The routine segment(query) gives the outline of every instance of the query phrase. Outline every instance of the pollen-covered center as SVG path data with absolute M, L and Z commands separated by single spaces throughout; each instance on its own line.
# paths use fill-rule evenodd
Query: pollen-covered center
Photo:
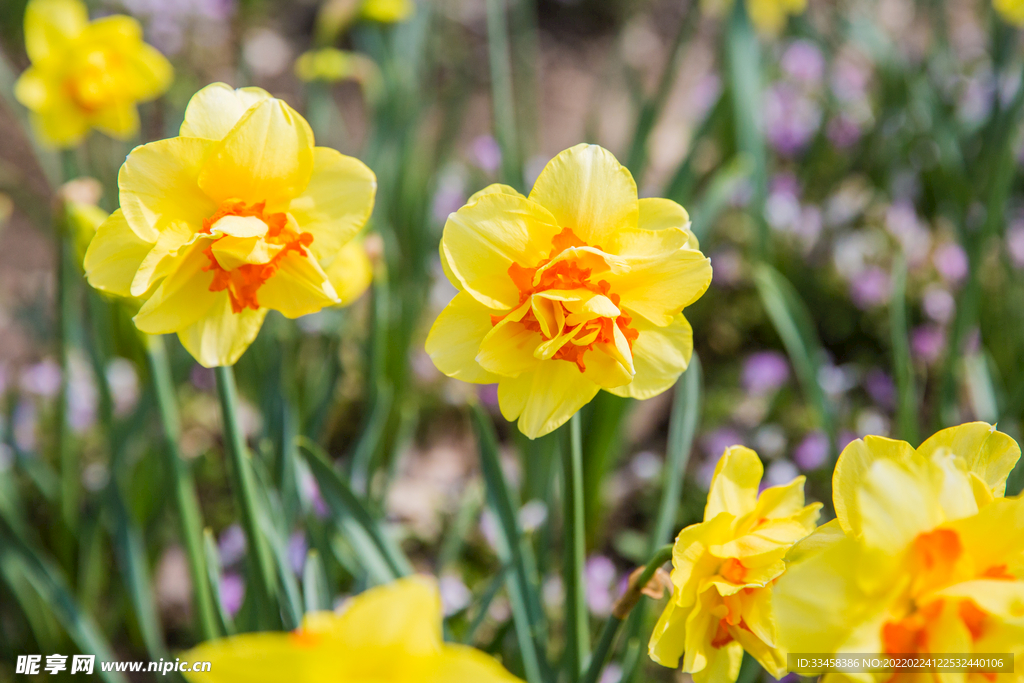
M 217 238 L 204 252 L 210 261 L 204 270 L 213 272 L 214 276 L 209 288 L 212 292 L 227 291 L 235 314 L 247 309 L 259 310 L 258 291 L 277 271 L 281 259 L 291 250 L 303 256 L 308 256 L 307 248 L 313 241 L 313 234 L 301 232 L 294 220 L 285 212 L 269 213 L 265 211 L 265 202 L 250 203 L 235 199 L 225 201 L 212 216 L 204 220 L 201 232 L 213 235 Z
M 921 534 L 914 541 L 910 555 L 914 570 L 915 582 L 911 589 L 912 597 L 908 612 L 902 618 L 887 621 L 882 627 L 882 641 L 886 654 L 935 654 L 933 639 L 940 635 L 940 617 L 944 611 L 951 609 L 975 642 L 983 636 L 988 625 L 989 616 L 970 599 L 932 599 L 920 602 L 918 598 L 960 581 L 978 578 L 1014 580 L 1005 565 L 986 567 L 974 567 L 965 555 L 959 535 L 952 529 L 939 529 Z
M 518 317 L 517 322 L 529 330 L 538 332 L 544 340 L 533 354 L 541 360 L 553 359 L 574 362 L 581 373 L 586 370 L 585 354 L 597 347 L 627 367 L 632 369 L 632 345 L 640 333 L 631 326 L 632 318 L 619 308 L 620 296 L 611 291 L 611 284 L 594 276 L 607 269 L 598 246 L 588 245 L 568 228 L 564 228 L 553 240 L 549 257 L 531 268 L 512 263 L 507 272 L 520 293 L 519 305 L 511 313 L 491 317 L 494 326 L 512 315 Z M 594 246 L 589 252 L 577 248 Z

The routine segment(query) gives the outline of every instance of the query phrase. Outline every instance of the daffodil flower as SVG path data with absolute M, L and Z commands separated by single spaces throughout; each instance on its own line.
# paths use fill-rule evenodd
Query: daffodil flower
M 791 551 L 789 572 L 776 585 L 775 603 L 783 648 L 791 652 L 837 653 L 870 652 L 891 654 L 1014 653 L 1018 673 L 1024 663 L 1024 498 L 1004 499 L 1006 479 L 1021 454 L 1014 440 L 986 423 L 972 423 L 940 431 L 915 450 L 907 443 L 874 436 L 852 442 L 841 454 L 832 480 L 837 517 Z M 936 674 L 934 680 L 979 681 L 1020 680 L 1020 674 Z M 892 674 L 862 674 L 864 681 L 883 681 Z
M 787 21 L 790 16 L 802 13 L 806 8 L 807 0 L 745 0 L 747 13 L 752 23 L 761 33 L 772 36 L 779 34 L 785 27 Z M 702 0 L 702 7 L 703 11 L 713 16 L 724 16 L 730 11 L 735 0 Z
M 1024 26 L 1024 0 L 993 0 L 993 5 L 996 11 L 1008 22 L 1018 26 Z
M 89 22 L 85 4 L 77 0 L 30 0 L 25 13 L 25 44 L 32 66 L 21 75 L 15 86 L 15 97 L 30 110 L 34 130 L 45 144 L 63 148 L 76 146 L 93 127 L 115 138 L 127 139 L 138 131 L 137 103 L 154 99 L 167 90 L 173 78 L 172 66 L 158 51 L 143 42 L 141 27 L 135 19 L 121 15 L 108 16 Z
M 394 683 L 522 683 L 491 657 L 472 648 L 442 642 L 442 607 L 439 591 L 433 579 L 416 576 L 371 589 L 348 601 L 338 613 L 324 612 L 308 614 L 298 631 L 287 633 L 252 633 L 205 643 L 181 655 L 183 661 L 211 662 L 210 672 L 184 674 L 191 683 L 322 683 L 326 681 Z
M 564 423 L 602 389 L 620 396 L 647 399 L 670 388 L 687 366 L 692 352 L 692 329 L 680 311 L 703 295 L 711 280 L 711 262 L 699 251 L 684 208 L 666 199 L 639 199 L 632 175 L 607 151 L 594 145 L 579 145 L 561 153 L 545 167 L 528 198 L 505 185 L 492 185 L 474 196 L 446 222 L 440 248 L 442 267 L 459 292 L 436 320 L 425 345 L 436 366 L 446 375 L 473 383 L 497 383 L 499 406 L 507 420 L 519 420 L 519 429 L 531 439 L 547 433 Z
M 110 293 L 146 300 L 134 320 L 140 330 L 149 334 L 177 333 L 186 349 L 205 367 L 234 363 L 255 338 L 269 309 L 294 318 L 354 300 L 368 285 L 369 266 L 359 244 L 352 241 L 371 214 L 376 187 L 375 176 L 361 161 L 315 145 L 308 123 L 284 102 L 255 87 L 236 90 L 218 82 L 198 92 L 187 106 L 179 137 L 155 142 L 133 149 L 119 172 L 120 206 L 99 229 L 86 255 L 85 266 L 90 285 Z
M 764 467 L 756 453 L 740 445 L 728 448 L 716 466 L 702 523 L 684 528 L 677 537 L 674 548 L 672 574 L 673 592 L 648 645 L 652 660 L 675 669 L 683 658 L 682 670 L 692 674 L 694 682 L 731 683 L 737 679 L 744 649 L 756 658 L 769 673 L 780 679 L 786 670 L 786 659 L 778 648 L 778 631 L 773 613 L 772 584 L 787 572 L 786 555 L 793 545 L 813 532 L 822 504 L 805 505 L 803 476 L 786 485 L 768 488 L 757 494 Z

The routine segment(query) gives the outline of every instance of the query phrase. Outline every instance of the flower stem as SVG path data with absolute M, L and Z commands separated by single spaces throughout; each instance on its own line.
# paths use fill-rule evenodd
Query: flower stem
M 265 628 L 280 628 L 281 623 L 277 602 L 277 585 L 272 556 L 266 539 L 261 532 L 255 481 L 244 436 L 238 419 L 237 392 L 232 366 L 218 366 L 215 370 L 217 388 L 222 410 L 226 448 L 231 458 L 235 492 L 239 504 L 241 520 L 248 544 L 250 565 L 254 575 L 253 588 L 262 612 Z
M 78 517 L 79 465 L 77 454 L 68 431 L 69 369 L 70 342 L 76 314 L 74 296 L 76 280 L 78 276 L 74 262 L 73 247 L 67 227 L 67 219 L 63 202 L 56 202 L 53 215 L 54 237 L 56 248 L 57 285 L 56 289 L 58 362 L 61 370 L 61 381 L 56 408 L 56 442 L 61 480 L 61 510 L 63 521 L 72 533 L 76 529 Z M 74 150 L 64 150 L 61 155 L 63 180 L 67 182 L 79 175 Z
M 187 556 L 194 593 L 200 633 L 204 641 L 221 636 L 218 628 L 206 564 L 202 534 L 202 517 L 194 482 L 189 466 L 181 456 L 179 441 L 180 421 L 174 394 L 173 382 L 162 336 L 146 335 L 145 340 L 160 416 L 163 424 L 166 443 L 165 453 L 166 467 L 172 479 L 175 502 L 181 526 L 182 539 Z
M 581 420 L 577 412 L 569 421 L 570 447 L 563 450 L 564 475 L 563 481 L 565 554 L 563 566 L 566 601 L 566 663 L 569 683 L 578 681 L 582 666 L 589 654 L 589 632 L 585 596 L 586 587 L 584 574 L 585 552 L 585 522 L 584 509 Z
M 596 683 L 604 667 L 609 656 L 615 639 L 626 615 L 619 611 L 618 605 L 632 596 L 632 600 L 638 600 L 641 591 L 651 580 L 659 568 L 672 558 L 673 545 L 669 544 L 658 549 L 647 563 L 643 571 L 635 581 L 631 581 L 626 593 L 617 604 L 616 609 L 603 626 L 597 645 L 581 683 Z M 631 610 L 633 605 L 629 605 L 624 609 Z

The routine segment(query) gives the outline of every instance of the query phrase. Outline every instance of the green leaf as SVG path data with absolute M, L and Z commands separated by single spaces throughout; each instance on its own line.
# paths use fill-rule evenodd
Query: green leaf
M 221 568 L 218 548 L 211 529 L 205 529 L 203 533 L 204 540 L 205 564 L 208 574 L 208 580 L 216 614 L 219 620 L 221 630 L 228 636 L 235 634 L 236 630 L 233 620 L 224 607 L 222 596 L 221 581 Z
M 321 556 L 314 547 L 308 550 L 303 572 L 303 597 L 306 612 L 311 612 L 332 609 L 332 597 L 325 567 Z

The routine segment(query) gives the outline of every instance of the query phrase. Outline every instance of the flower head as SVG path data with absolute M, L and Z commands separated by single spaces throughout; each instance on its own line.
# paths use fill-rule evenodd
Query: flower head
M 684 208 L 666 199 L 638 199 L 633 177 L 609 152 L 597 146 L 579 145 L 561 153 L 545 167 L 528 198 L 505 185 L 493 185 L 474 195 L 446 222 L 440 248 L 443 270 L 459 292 L 434 323 L 425 346 L 435 365 L 448 376 L 474 383 L 498 383 L 498 401 L 505 419 L 519 420 L 519 429 L 531 439 L 547 433 L 564 423 L 603 388 L 619 396 L 646 399 L 670 388 L 688 364 L 692 351 L 692 330 L 680 311 L 701 296 L 711 282 L 711 263 L 698 249 Z
M 1020 26 L 1024 26 L 1024 0 L 993 0 L 993 5 L 995 9 L 1003 18 L 1007 22 Z
M 1024 663 L 1024 499 L 1003 499 L 1007 476 L 1021 455 L 1014 440 L 985 423 L 970 423 L 939 432 L 916 449 L 904 442 L 872 436 L 850 443 L 839 458 L 832 481 L 837 518 L 792 550 L 790 571 L 777 583 L 775 601 L 783 648 L 824 653 L 865 652 L 916 654 L 1012 652 Z M 968 674 L 963 680 L 982 680 L 983 674 Z
M 369 268 L 364 250 L 353 240 L 372 210 L 377 180 L 365 165 L 334 150 L 314 146 L 313 135 L 306 121 L 286 104 L 255 87 L 236 90 L 218 82 L 199 91 L 189 103 L 179 136 L 133 149 L 119 172 L 120 207 L 99 229 L 86 255 L 85 268 L 91 286 L 122 296 L 136 296 L 146 301 L 134 320 L 139 330 L 151 334 L 177 333 L 184 346 L 204 367 L 233 364 L 255 338 L 269 308 L 294 318 L 355 299 L 368 285 Z
M 777 679 L 785 673 L 786 661 L 777 648 L 778 635 L 772 605 L 772 584 L 787 571 L 785 557 L 791 546 L 813 532 L 821 504 L 804 505 L 804 476 L 785 485 L 769 488 L 757 494 L 764 467 L 756 453 L 740 445 L 727 449 L 715 469 L 703 522 L 684 528 L 676 539 L 673 556 L 673 593 L 656 626 L 649 647 L 650 657 L 660 664 L 675 668 L 683 658 L 683 671 L 693 674 L 694 681 L 735 682 L 744 650 L 750 653 Z
M 416 576 L 368 590 L 352 599 L 338 613 L 324 612 L 308 614 L 298 630 L 288 633 L 251 633 L 205 643 L 182 655 L 182 660 L 211 662 L 210 672 L 185 674 L 191 683 L 275 683 L 286 680 L 298 683 L 319 683 L 323 681 L 358 681 L 444 683 L 515 683 L 519 680 L 510 674 L 494 659 L 470 647 L 445 643 L 442 637 L 442 601 L 436 582 L 428 577 Z
M 769 35 L 777 35 L 782 31 L 789 16 L 802 13 L 806 8 L 807 0 L 745 0 L 747 13 L 753 23 L 761 33 Z M 704 11 L 712 15 L 721 16 L 727 13 L 733 6 L 733 0 L 702 0 L 702 7 Z
M 127 139 L 138 131 L 137 103 L 154 99 L 167 90 L 173 78 L 172 66 L 158 51 L 143 42 L 141 27 L 135 19 L 121 15 L 108 16 L 89 22 L 85 5 L 79 0 L 30 0 L 25 12 L 25 39 L 27 52 L 32 64 L 17 81 L 15 91 L 16 98 L 31 111 L 31 120 L 38 136 L 49 145 L 63 148 L 76 146 L 93 127 L 116 138 Z

